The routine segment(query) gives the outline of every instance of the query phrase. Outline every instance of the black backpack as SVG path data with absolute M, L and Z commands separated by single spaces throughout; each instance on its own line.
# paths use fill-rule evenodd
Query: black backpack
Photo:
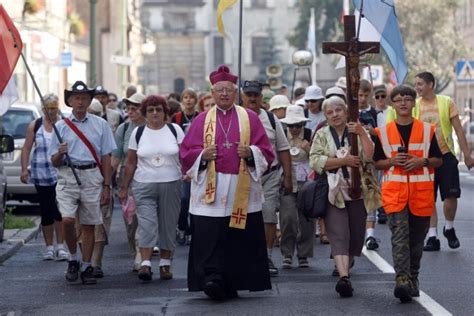
M 139 127 L 138 126 L 137 132 L 135 136 L 135 138 L 137 145 L 138 145 L 142 135 L 145 128 L 146 124 Z M 177 133 L 175 128 L 172 123 L 166 123 L 166 124 L 176 139 L 177 139 Z

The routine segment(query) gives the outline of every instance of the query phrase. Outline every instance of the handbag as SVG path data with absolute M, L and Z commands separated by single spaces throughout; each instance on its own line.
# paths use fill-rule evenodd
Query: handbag
M 316 180 L 307 181 L 298 193 L 297 200 L 298 209 L 308 221 L 313 218 L 321 218 L 325 217 L 327 208 L 328 200 L 328 191 L 329 187 L 327 179 L 327 175 L 325 173 L 317 176 Z

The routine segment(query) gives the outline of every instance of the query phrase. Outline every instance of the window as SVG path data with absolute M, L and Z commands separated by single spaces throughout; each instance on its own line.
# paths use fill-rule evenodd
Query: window
M 252 40 L 252 55 L 251 53 L 252 59 L 252 63 L 255 64 L 259 63 L 262 59 L 267 45 L 268 45 L 268 41 L 267 37 L 263 37 L 259 36 L 257 37 L 253 37 Z
M 34 113 L 28 110 L 20 110 L 10 109 L 4 114 L 2 119 L 3 129 L 4 134 L 12 135 L 16 139 L 22 139 L 26 137 L 26 133 L 28 126 L 35 118 Z
M 266 0 L 251 0 L 251 7 L 256 8 L 266 8 L 267 6 Z
M 214 54 L 214 66 L 216 67 L 225 63 L 225 56 L 224 39 L 223 37 L 215 37 L 213 38 Z

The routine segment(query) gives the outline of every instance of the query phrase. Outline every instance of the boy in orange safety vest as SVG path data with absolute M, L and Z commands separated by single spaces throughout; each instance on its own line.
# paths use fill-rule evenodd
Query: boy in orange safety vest
M 418 276 L 423 249 L 423 243 L 429 227 L 430 219 L 435 207 L 434 188 L 434 169 L 442 164 L 442 155 L 435 136 L 435 125 L 423 122 L 412 117 L 412 111 L 416 101 L 416 91 L 409 86 L 403 85 L 393 88 L 391 98 L 398 119 L 376 129 L 377 137 L 375 141 L 374 162 L 377 169 L 384 170 L 384 180 L 382 186 L 382 196 L 383 206 L 389 218 L 389 226 L 392 233 L 392 253 L 396 278 L 396 285 L 393 294 L 403 302 L 411 301 L 412 297 L 419 297 L 419 289 Z

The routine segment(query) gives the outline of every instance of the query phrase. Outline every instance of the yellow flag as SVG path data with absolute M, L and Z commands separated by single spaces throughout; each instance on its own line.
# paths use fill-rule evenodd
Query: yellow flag
M 236 0 L 220 0 L 218 4 L 217 11 L 217 23 L 218 31 L 225 36 L 224 24 L 223 23 L 222 16 L 225 10 L 226 10 L 236 3 L 238 1 Z

